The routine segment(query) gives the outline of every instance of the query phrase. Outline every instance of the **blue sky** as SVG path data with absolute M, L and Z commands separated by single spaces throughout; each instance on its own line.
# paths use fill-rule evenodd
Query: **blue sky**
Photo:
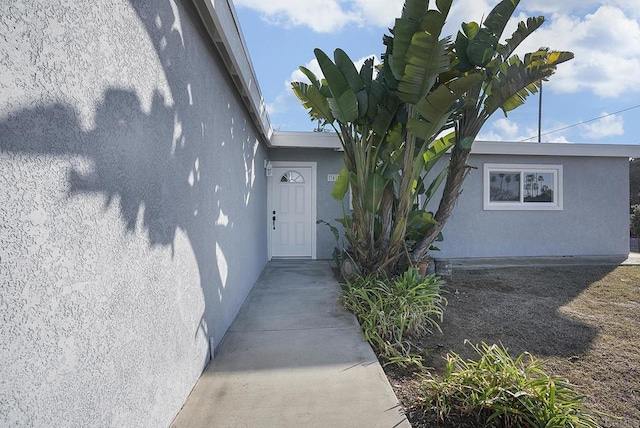
M 607 117 L 542 136 L 542 142 L 559 142 L 640 144 L 640 1 L 618 0 L 599 1 L 581 0 L 522 0 L 504 36 L 510 35 L 519 21 L 533 15 L 545 15 L 547 22 L 528 39 L 517 53 L 523 54 L 544 45 L 556 50 L 568 50 L 575 53 L 576 59 L 560 66 L 558 72 L 544 85 L 542 132 L 545 133 L 603 116 Z M 383 50 L 382 37 L 401 11 L 403 0 L 233 0 L 274 129 L 284 131 L 311 131 L 315 126 L 290 89 L 290 81 L 305 80 L 297 68 L 302 65 L 319 72 L 312 50 L 318 47 L 331 56 L 335 48 L 342 48 L 356 62 L 370 56 L 378 58 Z M 480 132 L 479 139 L 517 141 L 532 137 L 531 141 L 537 141 L 538 95 L 529 98 L 526 104 L 505 117 L 499 110 Z M 497 4 L 497 0 L 455 0 L 443 34 L 456 34 L 462 22 L 479 21 Z

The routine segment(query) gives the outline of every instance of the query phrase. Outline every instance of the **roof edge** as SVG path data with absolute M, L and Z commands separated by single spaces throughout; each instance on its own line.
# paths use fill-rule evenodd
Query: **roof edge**
M 548 143 L 526 142 L 488 141 L 477 141 L 473 143 L 472 154 L 506 154 L 521 155 L 544 156 L 572 156 L 595 157 L 622 157 L 631 158 L 640 157 L 640 145 L 604 144 L 576 143 Z
M 604 144 L 570 143 L 545 143 L 523 142 L 491 141 L 475 141 L 472 148 L 472 154 L 483 155 L 519 155 L 542 156 L 572 156 L 595 157 L 615 157 L 640 158 L 640 145 Z M 336 132 L 306 132 L 274 131 L 271 140 L 271 146 L 275 148 L 312 148 L 341 149 L 341 144 Z
M 211 39 L 218 51 L 243 102 L 247 108 L 252 120 L 269 147 L 273 131 L 266 107 L 247 48 L 234 8 L 230 0 L 192 0 Z

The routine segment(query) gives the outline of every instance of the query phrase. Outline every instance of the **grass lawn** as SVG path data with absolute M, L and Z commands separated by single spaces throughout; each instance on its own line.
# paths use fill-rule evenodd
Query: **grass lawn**
M 477 354 L 462 342 L 467 339 L 474 343 L 503 343 L 513 356 L 526 351 L 548 362 L 543 368 L 549 373 L 564 377 L 578 387 L 578 391 L 587 396 L 585 403 L 593 409 L 612 416 L 597 416 L 604 427 L 640 427 L 640 267 L 526 267 L 465 271 L 457 270 L 447 285 L 449 305 L 445 310 L 441 334 L 426 336 L 420 341 L 426 352 L 425 365 L 433 368 L 432 373 L 441 373 L 444 367 L 444 357 L 449 349 L 467 357 L 476 358 Z M 421 397 L 418 379 L 410 373 L 387 367 L 387 374 L 414 427 L 431 426 L 429 416 L 414 410 Z

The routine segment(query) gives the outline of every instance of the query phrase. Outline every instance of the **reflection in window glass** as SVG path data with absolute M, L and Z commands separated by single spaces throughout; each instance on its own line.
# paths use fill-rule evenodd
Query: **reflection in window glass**
M 524 198 L 522 202 L 529 203 L 543 202 L 550 203 L 554 202 L 554 180 L 553 173 L 545 172 L 531 172 L 527 171 L 523 172 L 524 180 Z
M 490 201 L 499 201 L 520 202 L 520 173 L 506 172 L 499 171 L 495 172 L 491 171 L 490 174 Z
M 562 165 L 520 164 L 488 164 L 484 164 L 484 187 L 485 191 L 483 205 L 485 210 L 563 210 L 562 197 L 563 170 Z

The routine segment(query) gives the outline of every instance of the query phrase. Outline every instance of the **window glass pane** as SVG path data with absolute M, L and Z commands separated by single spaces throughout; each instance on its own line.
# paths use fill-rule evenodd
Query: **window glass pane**
M 520 202 L 520 173 L 496 171 L 490 171 L 490 190 L 489 199 L 493 202 Z
M 289 171 L 282 175 L 280 182 L 299 183 L 304 183 L 304 177 L 299 173 L 295 171 Z
M 526 171 L 523 172 L 524 180 L 524 197 L 523 201 L 526 203 L 550 203 L 554 202 L 554 196 L 555 192 L 554 185 L 554 174 L 551 172 L 544 172 Z
M 483 210 L 563 210 L 563 165 L 529 164 L 496 164 L 484 163 L 483 185 L 484 189 Z

